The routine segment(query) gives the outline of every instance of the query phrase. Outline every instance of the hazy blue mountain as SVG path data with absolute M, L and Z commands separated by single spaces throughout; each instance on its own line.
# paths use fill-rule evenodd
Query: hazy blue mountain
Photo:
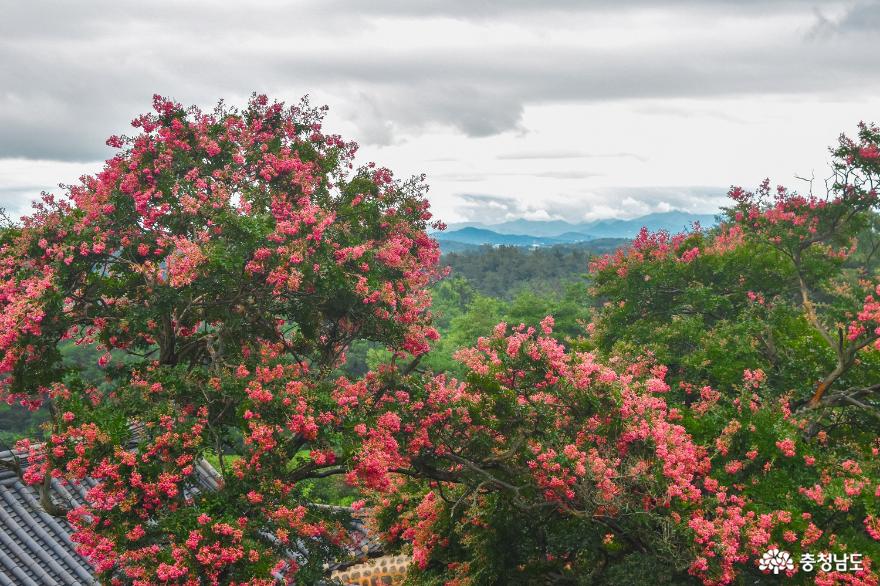
M 509 234 L 501 234 L 492 230 L 473 227 L 468 227 L 456 230 L 449 230 L 433 235 L 437 240 L 479 245 L 486 244 L 494 245 L 531 246 L 547 246 L 564 243 L 564 240 L 527 235 Z
M 661 212 L 629 220 L 610 219 L 597 221 L 579 226 L 582 231 L 588 231 L 594 237 L 631 238 L 637 235 L 640 229 L 644 226 L 651 231 L 666 230 L 673 233 L 689 230 L 694 222 L 698 222 L 704 227 L 712 227 L 716 222 L 713 214 L 693 214 L 679 211 Z
M 566 232 L 554 237 L 556 239 L 572 243 L 588 241 L 594 239 L 592 235 L 579 232 Z
M 446 232 L 433 235 L 439 239 L 454 240 L 479 244 L 511 244 L 521 246 L 542 246 L 554 244 L 543 240 L 555 240 L 565 242 L 574 242 L 595 238 L 634 238 L 644 225 L 651 231 L 665 230 L 675 233 L 689 229 L 693 222 L 698 222 L 704 227 L 710 227 L 716 223 L 713 214 L 696 214 L 675 210 L 669 212 L 655 213 L 633 219 L 607 219 L 588 222 L 573 223 L 560 220 L 546 221 L 520 219 L 497 224 L 486 225 L 476 222 L 450 224 Z M 465 239 L 457 236 L 465 230 L 469 230 L 477 232 L 465 232 Z M 508 235 L 513 239 L 503 239 Z
M 470 227 L 481 228 L 485 229 L 489 227 L 486 224 L 478 222 L 456 222 L 447 224 L 446 231 L 452 231 Z
M 568 232 L 576 232 L 577 225 L 561 220 L 541 221 L 531 220 L 519 219 L 498 224 L 494 224 L 486 227 L 500 234 L 525 234 L 533 236 L 548 237 L 555 237 Z

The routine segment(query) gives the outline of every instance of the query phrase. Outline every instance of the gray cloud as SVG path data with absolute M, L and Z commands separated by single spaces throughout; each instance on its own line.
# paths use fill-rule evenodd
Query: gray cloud
M 539 3 L 532 0 L 423 0 L 416 2 L 409 0 L 373 0 L 370 4 L 371 12 L 384 15 L 437 16 L 459 19 L 481 19 L 510 17 L 539 12 L 562 12 L 566 13 L 624 11 L 647 7 L 654 8 L 658 4 L 652 0 L 631 0 L 625 3 L 608 0 L 594 0 L 587 2 L 580 0 L 543 0 Z M 816 3 L 812 0 L 775 0 L 771 3 L 764 0 L 665 0 L 664 8 L 685 8 L 721 12 L 760 11 L 764 13 L 778 11 L 800 6 L 811 7 Z M 325 6 L 337 10 L 357 10 L 361 5 L 355 0 L 325 0 Z
M 589 155 L 583 151 L 575 150 L 547 150 L 545 151 L 530 151 L 507 153 L 501 154 L 495 157 L 500 160 L 522 160 L 545 159 L 566 159 L 583 158 Z
M 564 220 L 572 222 L 602 218 L 634 218 L 654 212 L 680 210 L 695 213 L 716 213 L 725 202 L 728 188 L 717 186 L 659 186 L 655 187 L 627 187 L 601 188 L 594 191 L 589 204 L 579 197 L 542 200 L 538 202 L 522 201 L 514 197 L 492 194 L 456 193 L 459 204 L 455 209 L 467 221 L 476 221 L 489 224 L 520 218 L 555 220 Z
M 598 17 L 620 9 L 616 3 L 555 0 L 549 2 L 468 0 L 418 2 L 383 0 L 365 5 L 347 0 L 285 4 L 258 2 L 246 6 L 230 3 L 180 3 L 158 0 L 146 11 L 137 3 L 103 1 L 91 3 L 9 2 L 0 25 L 0 156 L 84 161 L 107 157 L 106 136 L 126 131 L 128 120 L 147 109 L 154 91 L 206 107 L 221 97 L 240 101 L 254 89 L 292 100 L 312 90 L 320 100 L 332 95 L 334 111 L 357 126 L 357 140 L 378 145 L 394 144 L 402 134 L 423 132 L 434 125 L 454 128 L 472 138 L 525 130 L 522 114 L 528 105 L 662 98 L 699 98 L 799 94 L 838 96 L 877 92 L 880 76 L 872 51 L 866 51 L 863 37 L 876 22 L 875 3 L 858 3 L 836 26 L 846 33 L 807 41 L 770 39 L 745 42 L 736 37 L 702 45 L 688 40 L 657 42 L 656 47 L 606 48 L 530 40 L 489 43 L 481 48 L 450 47 L 448 43 L 372 44 L 371 35 L 382 35 L 375 18 L 406 19 L 421 15 L 479 22 L 499 18 L 526 31 L 533 24 L 552 35 L 552 21 L 590 12 Z M 715 11 L 743 18 L 743 26 L 769 12 L 797 15 L 810 14 L 813 2 L 795 0 L 773 3 L 726 0 L 673 0 L 664 6 L 671 11 Z M 626 5 L 632 11 L 655 6 L 645 0 Z M 401 33 L 409 25 L 401 19 Z
M 30 211 L 30 202 L 39 196 L 46 187 L 38 186 L 4 187 L 0 186 L 0 209 L 4 210 L 12 217 L 16 218 Z
M 639 186 L 637 187 L 622 187 L 604 188 L 597 191 L 600 200 L 610 202 L 619 206 L 614 217 L 631 217 L 658 211 L 679 210 L 696 213 L 714 213 L 722 206 L 728 204 L 727 193 L 730 187 L 714 186 Z
M 463 182 L 481 182 L 489 179 L 491 175 L 489 173 L 479 172 L 453 172 L 449 173 L 431 173 L 428 178 L 431 179 L 439 179 L 456 183 Z
M 622 158 L 630 158 L 645 162 L 646 157 L 633 153 L 628 152 L 608 153 L 592 153 L 576 150 L 546 150 L 544 151 L 525 151 L 504 153 L 495 157 L 499 160 L 545 160 L 568 159 Z
M 862 0 L 849 5 L 841 16 L 835 17 L 829 16 L 822 9 L 815 8 L 816 22 L 808 33 L 808 38 L 819 39 L 824 39 L 852 33 L 868 33 L 875 37 L 880 29 L 880 0 Z
M 880 27 L 880 2 L 874 0 L 870 1 L 857 2 L 837 24 L 839 30 L 850 31 L 865 31 L 876 35 Z
M 488 224 L 504 221 L 516 217 L 521 217 L 523 210 L 521 204 L 515 198 L 504 196 L 488 194 L 461 193 L 455 195 L 460 202 L 456 209 L 466 221 L 477 221 Z
M 603 176 L 603 173 L 575 169 L 567 170 L 525 171 L 472 172 L 438 173 L 429 174 L 429 178 L 441 179 L 446 181 L 457 182 L 476 182 L 485 181 L 495 177 L 509 177 L 513 176 L 526 177 L 533 177 L 557 179 L 563 180 L 584 179 Z
M 520 175 L 528 175 L 536 177 L 559 179 L 565 180 L 568 179 L 583 179 L 602 176 L 603 173 L 574 170 L 563 170 L 559 171 L 545 171 L 530 173 L 520 173 Z

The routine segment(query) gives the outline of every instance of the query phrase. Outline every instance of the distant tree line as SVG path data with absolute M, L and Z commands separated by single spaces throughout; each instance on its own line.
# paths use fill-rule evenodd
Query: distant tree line
M 539 293 L 555 293 L 571 282 L 583 279 L 591 256 L 612 251 L 627 243 L 626 239 L 602 239 L 577 245 L 564 245 L 529 249 L 522 247 L 485 245 L 473 251 L 451 252 L 443 256 L 441 262 L 452 269 L 452 275 L 464 278 L 481 294 L 510 301 L 523 290 Z

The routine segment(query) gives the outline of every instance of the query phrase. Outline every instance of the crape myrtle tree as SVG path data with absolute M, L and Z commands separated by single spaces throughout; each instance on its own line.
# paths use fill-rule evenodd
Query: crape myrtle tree
M 211 113 L 154 97 L 154 112 L 133 120 L 137 135 L 107 140 L 118 151 L 97 175 L 84 177 L 59 199 L 45 193 L 34 213 L 0 235 L 0 398 L 35 408 L 47 401 L 53 413 L 46 446 L 33 446 L 23 480 L 43 488 L 43 504 L 56 515 L 65 513 L 76 529 L 74 539 L 107 584 L 272 584 L 276 580 L 313 585 L 325 572 L 326 561 L 345 558 L 348 535 L 344 513 L 309 503 L 308 488 L 349 471 L 348 461 L 361 437 L 350 431 L 356 425 L 374 426 L 371 404 L 384 398 L 398 362 L 412 366 L 436 334 L 430 323 L 428 284 L 437 276 L 438 246 L 426 233 L 430 217 L 422 178 L 396 181 L 389 170 L 373 166 L 353 167 L 356 145 L 321 131 L 323 112 L 303 102 L 291 108 L 256 95 L 242 111 L 220 105 Z M 363 401 L 357 412 L 340 410 L 335 389 L 367 384 L 338 378 L 338 371 L 353 340 L 371 340 L 389 347 L 393 358 L 381 375 L 368 374 L 375 401 Z M 70 341 L 97 349 L 106 380 L 99 386 L 86 385 L 76 366 L 62 360 L 58 344 Z M 50 477 L 77 482 L 89 477 L 98 483 L 88 491 L 85 506 L 70 510 L 48 491 Z M 198 490 L 193 470 L 205 455 L 217 459 L 223 480 L 218 491 Z
M 875 561 L 880 557 L 880 469 L 877 464 L 880 447 L 880 277 L 876 269 L 880 129 L 862 123 L 855 139 L 842 136 L 832 151 L 832 172 L 822 196 L 799 194 L 765 182 L 754 192 L 733 188 L 719 229 L 675 236 L 642 233 L 631 249 L 599 261 L 593 265 L 594 293 L 607 301 L 597 314 L 593 342 L 605 352 L 627 354 L 648 347 L 670 368 L 671 398 L 683 406 L 684 424 L 699 443 L 715 442 L 714 468 L 725 473 L 716 477 L 727 501 L 735 494 L 745 514 L 802 517 L 774 543 L 796 555 L 826 551 L 861 552 Z M 744 420 L 746 400 L 750 411 L 775 402 L 780 412 L 762 425 Z M 745 557 L 764 547 L 747 520 L 743 526 L 749 538 L 736 551 Z M 877 583 L 875 573 L 817 578 L 817 582 Z M 755 390 L 749 398 L 730 393 L 740 379 Z M 755 433 L 777 441 L 761 444 Z
M 536 327 L 500 325 L 457 356 L 466 371 L 461 382 L 442 375 L 408 387 L 409 406 L 390 405 L 378 428 L 366 431 L 361 458 L 386 459 L 383 474 L 359 479 L 375 496 L 375 516 L 389 543 L 410 543 L 414 556 L 411 584 L 510 584 L 759 583 L 768 579 L 758 566 L 762 554 L 773 547 L 790 552 L 793 568 L 782 568 L 790 583 L 877 585 L 880 542 L 880 281 L 871 260 L 876 248 L 876 183 L 880 175 L 880 130 L 863 124 L 856 139 L 842 138 L 833 152 L 833 174 L 823 195 L 802 195 L 764 183 L 755 193 L 733 187 L 720 227 L 675 235 L 643 231 L 630 247 L 596 260 L 591 265 L 591 293 L 599 301 L 583 339 L 563 346 L 554 337 L 550 318 Z M 861 554 L 861 562 L 843 571 L 817 563 L 823 555 Z M 797 568 L 802 555 L 814 556 L 814 568 Z
M 595 340 L 604 351 L 629 352 L 648 345 L 677 378 L 679 398 L 686 403 L 699 398 L 693 384 L 733 385 L 746 368 L 762 368 L 770 384 L 781 393 L 791 393 L 792 408 L 811 417 L 808 437 L 829 426 L 847 432 L 874 428 L 880 415 L 880 354 L 880 314 L 878 306 L 880 279 L 872 259 L 877 250 L 877 183 L 880 173 L 877 127 L 861 125 L 858 142 L 844 137 L 833 151 L 834 161 L 827 196 L 800 195 L 780 186 L 773 190 L 767 180 L 753 193 L 734 187 L 729 194 L 732 203 L 718 229 L 677 235 L 641 233 L 631 248 L 592 263 L 594 293 L 607 301 L 595 326 Z
M 681 570 L 687 566 L 687 541 L 672 529 L 681 520 L 674 508 L 698 506 L 702 484 L 710 463 L 706 449 L 694 443 L 663 399 L 665 368 L 650 361 L 602 360 L 592 353 L 566 349 L 553 335 L 553 319 L 547 317 L 536 327 L 498 325 L 491 334 L 457 355 L 467 371 L 463 382 L 440 375 L 409 389 L 409 406 L 391 405 L 376 430 L 363 430 L 371 441 L 364 443 L 361 457 L 385 461 L 384 474 L 357 478 L 365 490 L 375 493 L 377 523 L 391 543 L 404 542 L 412 545 L 414 566 L 409 580 L 414 584 L 482 584 L 605 583 L 612 574 L 629 583 L 651 556 L 665 555 L 664 565 Z M 617 563 L 631 553 L 630 564 Z

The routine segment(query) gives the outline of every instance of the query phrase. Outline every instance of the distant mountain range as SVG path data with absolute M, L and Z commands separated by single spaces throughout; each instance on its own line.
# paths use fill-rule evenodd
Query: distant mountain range
M 538 221 L 521 219 L 490 225 L 473 222 L 450 224 L 446 231 L 431 235 L 439 241 L 444 252 L 467 249 L 482 245 L 503 245 L 529 247 L 577 244 L 604 238 L 627 239 L 634 238 L 644 225 L 651 231 L 665 230 L 675 233 L 690 229 L 694 222 L 699 222 L 701 226 L 708 227 L 717 223 L 713 214 L 696 214 L 680 211 L 671 211 L 651 214 L 630 220 L 610 219 L 578 223 L 572 223 L 560 220 Z

